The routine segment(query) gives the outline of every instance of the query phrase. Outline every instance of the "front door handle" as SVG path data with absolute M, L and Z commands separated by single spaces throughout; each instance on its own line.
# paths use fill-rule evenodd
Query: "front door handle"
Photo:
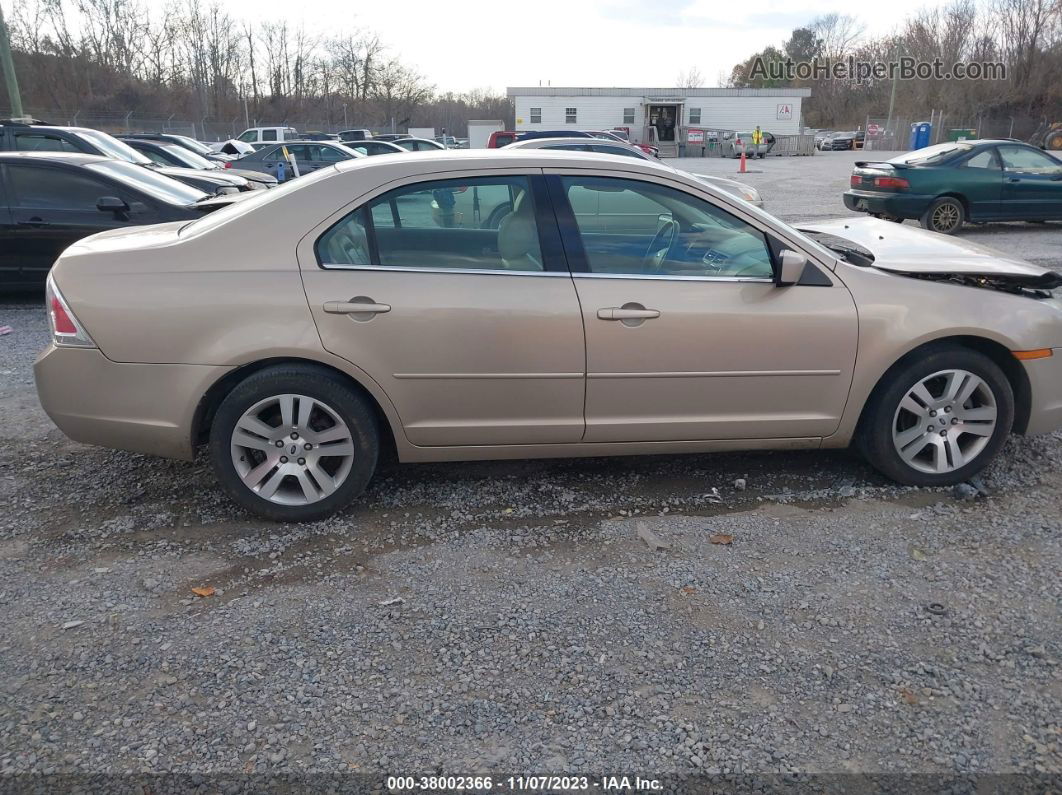
M 597 317 L 602 320 L 615 321 L 652 319 L 660 317 L 660 310 L 628 307 L 614 307 L 602 308 L 597 311 Z
M 371 315 L 386 313 L 391 311 L 391 305 L 376 303 L 369 300 L 362 300 L 354 299 L 350 301 L 327 301 L 323 306 L 325 312 L 333 314 L 341 314 L 358 315 L 360 314 Z
M 32 217 L 25 221 L 19 221 L 17 225 L 37 228 L 46 227 L 50 225 L 50 223 L 38 217 Z
M 1013 183 L 1017 183 L 1021 181 L 1021 178 L 1012 177 L 1008 179 L 1008 182 Z

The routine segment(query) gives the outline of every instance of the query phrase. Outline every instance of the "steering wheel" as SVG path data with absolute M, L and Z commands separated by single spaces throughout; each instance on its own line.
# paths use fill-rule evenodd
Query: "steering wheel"
M 668 219 L 662 223 L 648 246 L 644 259 L 646 270 L 656 271 L 660 270 L 677 237 L 680 230 L 679 224 L 673 219 Z

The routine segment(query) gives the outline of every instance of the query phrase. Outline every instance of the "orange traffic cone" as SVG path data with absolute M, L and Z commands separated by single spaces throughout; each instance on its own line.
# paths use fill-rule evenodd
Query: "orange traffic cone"
M 740 163 L 738 173 L 746 174 L 746 155 L 744 147 L 742 147 L 740 158 Z

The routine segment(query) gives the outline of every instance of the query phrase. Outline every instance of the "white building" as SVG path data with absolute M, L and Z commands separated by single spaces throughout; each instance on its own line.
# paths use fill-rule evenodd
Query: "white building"
M 685 129 L 751 131 L 756 125 L 776 135 L 799 134 L 802 129 L 801 102 L 812 93 L 808 88 L 734 89 L 718 88 L 628 88 L 545 87 L 508 87 L 507 94 L 515 103 L 516 130 L 544 130 L 572 128 L 586 130 L 626 129 L 632 141 L 659 145 L 663 154 L 672 154 L 679 141 L 685 141 Z

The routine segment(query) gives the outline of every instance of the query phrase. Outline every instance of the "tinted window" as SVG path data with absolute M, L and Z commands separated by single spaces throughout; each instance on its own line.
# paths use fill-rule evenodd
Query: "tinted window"
M 1051 174 L 1062 173 L 1062 163 L 1039 151 L 1031 148 L 1012 146 L 1000 146 L 999 150 L 1005 169 L 1010 170 L 1034 173 Z
M 986 149 L 967 160 L 965 166 L 970 168 L 993 169 L 999 170 L 999 163 L 992 149 Z
M 261 131 L 261 140 L 266 141 L 277 141 L 277 131 L 274 129 L 269 129 Z
M 680 191 L 648 182 L 599 177 L 563 177 L 562 183 L 574 213 L 590 271 L 596 273 L 769 279 L 773 277 L 772 261 L 765 234 L 742 220 L 706 201 Z
M 23 165 L 8 165 L 6 172 L 8 184 L 12 195 L 12 206 L 39 209 L 84 210 L 96 211 L 96 203 L 102 196 L 115 195 L 116 189 L 87 175 L 74 170 Z
M 552 150 L 579 151 L 590 151 L 590 147 L 583 144 L 553 144 L 542 148 Z
M 638 159 L 644 159 L 641 154 L 629 148 L 619 146 L 593 145 L 590 147 L 594 152 L 630 157 Z
M 327 146 L 318 146 L 318 152 L 317 159 L 326 162 L 338 162 L 350 159 L 349 155 L 336 148 Z
M 371 264 L 394 267 L 529 271 L 543 271 L 543 265 L 533 204 L 528 178 L 507 176 L 424 182 L 392 190 L 353 212 L 326 232 L 317 242 L 318 259 L 324 265 L 365 265 L 370 234 L 374 237 L 377 260 Z
M 80 152 L 78 148 L 65 139 L 58 136 L 41 133 L 19 132 L 15 134 L 15 149 L 19 151 L 47 151 L 70 152 Z

